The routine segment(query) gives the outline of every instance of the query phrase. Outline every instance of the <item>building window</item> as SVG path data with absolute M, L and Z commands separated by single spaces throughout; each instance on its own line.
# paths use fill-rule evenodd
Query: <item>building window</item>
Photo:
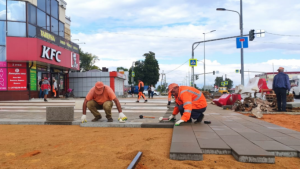
M 57 35 L 58 35 L 58 20 L 52 17 L 51 18 L 51 32 L 52 32 Z
M 49 15 L 45 16 L 47 17 L 47 30 L 50 31 L 52 30 L 50 29 L 51 27 L 50 20 L 50 16 Z
M 0 46 L 0 61 L 6 61 L 6 47 L 4 46 Z
M 30 24 L 28 24 L 28 37 L 32 37 L 32 38 L 36 37 L 36 27 Z
M 46 11 L 49 15 L 51 11 L 50 12 L 51 4 L 51 0 L 46 0 Z
M 58 19 L 58 2 L 55 0 L 51 0 L 51 16 L 53 16 L 53 17 Z
M 36 15 L 37 11 L 36 7 L 28 3 L 28 22 L 32 24 L 36 25 Z
M 60 22 L 59 23 L 59 36 L 64 37 L 64 32 L 65 34 L 64 27 L 64 23 Z
M 46 16 L 45 12 L 41 11 L 42 10 L 37 9 L 37 24 L 38 26 L 43 28 L 46 29 Z
M 6 22 L 4 21 L 0 21 L 0 45 L 6 45 Z
M 0 20 L 6 20 L 6 0 L 0 0 Z
M 37 0 L 37 4 L 38 8 L 44 11 L 46 11 L 46 0 Z
M 17 1 L 7 1 L 7 20 L 16 21 L 21 21 L 25 22 L 26 20 L 26 9 L 25 2 Z
M 26 37 L 26 23 L 18 22 L 7 22 L 8 36 L 15 36 L 22 37 Z

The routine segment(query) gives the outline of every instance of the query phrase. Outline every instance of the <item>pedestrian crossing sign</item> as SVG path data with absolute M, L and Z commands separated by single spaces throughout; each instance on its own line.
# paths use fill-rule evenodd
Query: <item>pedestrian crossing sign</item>
M 241 71 L 237 69 L 236 68 L 235 73 L 239 73 Z
M 132 77 L 135 77 L 135 72 L 132 72 Z
M 224 86 L 225 86 L 225 82 L 221 82 L 221 85 Z
M 228 85 L 228 81 L 224 81 L 225 85 Z
M 192 67 L 197 66 L 197 59 L 190 59 L 189 62 L 189 66 Z

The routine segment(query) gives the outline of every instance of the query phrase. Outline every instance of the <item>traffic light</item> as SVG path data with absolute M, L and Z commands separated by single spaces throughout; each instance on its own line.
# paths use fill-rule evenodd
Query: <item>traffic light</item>
M 253 29 L 249 31 L 249 40 L 252 41 L 254 40 L 255 36 L 255 29 L 254 31 Z
M 196 76 L 196 80 L 200 79 L 199 78 L 197 74 Z
M 213 71 L 213 75 L 215 75 L 215 71 Z

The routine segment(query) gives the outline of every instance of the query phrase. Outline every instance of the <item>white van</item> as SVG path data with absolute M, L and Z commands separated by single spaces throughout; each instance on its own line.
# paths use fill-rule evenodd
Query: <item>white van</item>
M 292 80 L 290 80 L 291 88 L 291 90 L 290 90 L 294 95 L 295 98 L 300 98 L 300 87 L 299 83 L 300 81 L 300 77 L 298 74 L 297 76 L 293 76 Z

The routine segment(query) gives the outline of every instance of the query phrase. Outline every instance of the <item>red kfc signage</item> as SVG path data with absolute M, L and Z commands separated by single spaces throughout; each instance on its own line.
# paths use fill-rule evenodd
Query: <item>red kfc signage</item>
M 10 68 L 6 69 L 8 70 L 8 90 L 27 90 L 27 72 L 25 68 Z

